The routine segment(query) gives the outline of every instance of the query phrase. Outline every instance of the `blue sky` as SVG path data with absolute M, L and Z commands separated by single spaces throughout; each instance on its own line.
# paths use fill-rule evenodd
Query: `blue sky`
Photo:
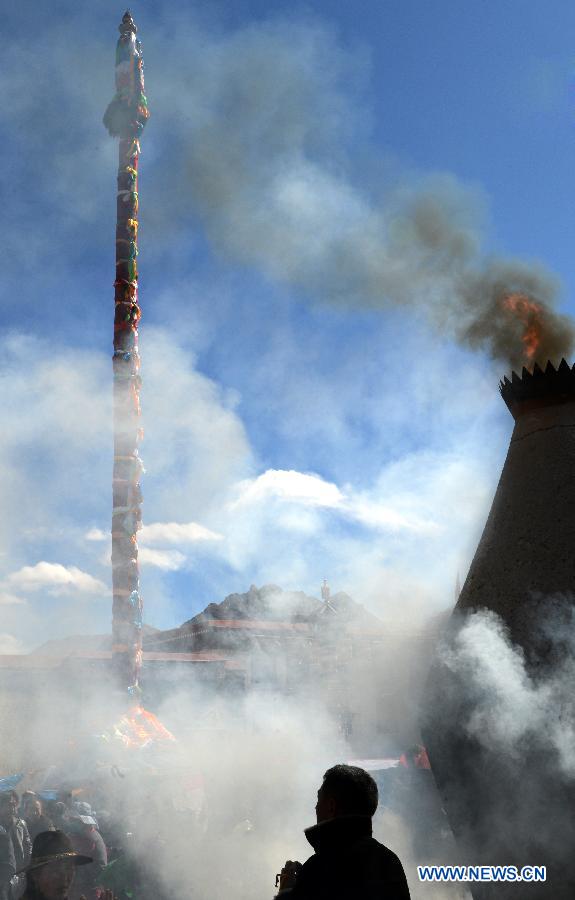
M 508 362 L 490 357 L 486 343 L 472 351 L 461 336 L 474 305 L 457 305 L 455 285 L 460 269 L 497 265 L 544 290 L 562 313 L 573 314 L 573 9 L 564 2 L 494 2 L 466 8 L 453 2 L 384 4 L 363 0 L 360 14 L 348 3 L 245 3 L 142 2 L 131 8 L 143 43 L 151 118 L 143 135 L 140 165 L 140 279 L 145 475 L 141 584 L 148 622 L 170 628 L 226 594 L 269 582 L 317 594 L 323 577 L 401 628 L 450 605 L 457 571 L 465 574 L 497 480 L 512 424 L 496 388 Z M 114 89 L 114 47 L 123 7 L 107 2 L 2 3 L 3 55 L 0 163 L 4 256 L 0 286 L 0 593 L 2 652 L 20 651 L 61 633 L 106 631 L 111 613 L 108 533 L 111 513 L 111 380 L 116 146 L 100 122 Z M 417 229 L 431 221 L 433 238 L 426 245 Z

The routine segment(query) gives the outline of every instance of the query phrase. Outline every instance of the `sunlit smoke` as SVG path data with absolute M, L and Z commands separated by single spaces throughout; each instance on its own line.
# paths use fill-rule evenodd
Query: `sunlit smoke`
M 491 751 L 518 758 L 525 752 L 533 735 L 548 746 L 550 765 L 558 765 L 563 773 L 572 779 L 575 774 L 575 754 L 573 750 L 573 737 L 575 729 L 575 707 L 570 689 L 574 672 L 573 610 L 571 596 L 548 597 L 544 620 L 539 621 L 538 637 L 553 648 L 554 665 L 535 674 L 529 670 L 523 650 L 512 642 L 504 622 L 493 612 L 481 610 L 469 616 L 449 650 L 444 649 L 444 661 L 452 671 L 464 677 L 469 686 L 469 704 L 464 725 L 468 733 Z

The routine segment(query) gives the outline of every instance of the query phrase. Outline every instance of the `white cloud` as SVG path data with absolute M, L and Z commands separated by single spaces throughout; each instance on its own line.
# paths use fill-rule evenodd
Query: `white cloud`
M 420 533 L 430 533 L 438 530 L 439 526 L 434 521 L 421 518 L 416 515 L 404 515 L 392 506 L 381 503 L 366 496 L 350 496 L 342 506 L 343 511 L 363 525 L 376 529 L 391 530 L 403 529 Z
M 24 644 L 16 636 L 6 633 L 0 633 L 0 655 L 8 654 L 6 655 L 20 654 L 24 652 Z
M 9 592 L 0 590 L 0 606 L 17 605 L 23 605 L 28 601 L 16 595 Z
M 41 596 L 109 596 L 110 554 L 111 479 L 113 454 L 111 372 L 109 355 L 41 339 L 32 333 L 9 332 L 0 341 L 0 509 L 0 604 L 4 629 L 29 645 L 73 627 L 80 631 L 104 631 L 109 625 L 110 608 L 107 603 L 93 604 L 80 622 L 59 614 L 47 624 Z M 141 393 L 147 435 L 142 450 L 151 475 L 142 478 L 145 501 L 144 514 L 152 524 L 137 536 L 141 546 L 159 551 L 143 557 L 148 583 L 182 567 L 185 561 L 178 555 L 161 555 L 160 550 L 189 551 L 212 547 L 222 540 L 207 518 L 214 504 L 232 485 L 250 472 L 250 448 L 241 420 L 234 411 L 230 393 L 194 370 L 194 357 L 160 330 L 149 328 L 141 349 L 146 361 L 145 383 Z M 157 615 L 158 621 L 171 625 L 168 599 Z M 154 597 L 164 596 L 159 583 L 154 586 Z M 205 526 L 191 521 L 206 516 Z
M 434 531 L 439 527 L 431 520 L 425 519 L 414 513 L 404 513 L 395 508 L 392 503 L 384 503 L 367 494 L 357 494 L 350 489 L 346 491 L 340 489 L 335 483 L 326 481 L 319 475 L 288 470 L 275 470 L 269 469 L 260 476 L 240 482 L 236 487 L 238 497 L 229 505 L 231 510 L 246 505 L 263 504 L 273 499 L 296 504 L 300 507 L 323 508 L 335 510 L 345 517 L 371 528 L 390 530 L 404 529 L 417 532 Z M 289 521 L 284 514 L 283 522 Z
M 194 522 L 184 523 L 164 522 L 158 522 L 143 526 L 138 536 L 139 543 L 145 544 L 154 543 L 184 545 L 205 541 L 222 540 L 222 535 Z
M 208 513 L 232 484 L 251 472 L 252 457 L 251 448 L 242 422 L 233 407 L 233 402 L 218 384 L 194 370 L 194 356 L 183 349 L 167 331 L 148 327 L 141 341 L 142 358 L 146 358 L 146 374 L 142 389 L 142 408 L 145 412 L 146 431 L 143 453 L 149 477 L 145 479 L 146 518 L 160 523 L 185 522 L 194 519 L 206 520 Z M 200 532 L 192 528 L 186 536 L 196 539 Z
M 248 479 L 240 482 L 237 486 L 238 497 L 231 503 L 231 508 L 241 505 L 259 503 L 273 497 L 300 503 L 304 505 L 333 508 L 342 505 L 343 495 L 335 484 L 326 481 L 318 475 L 302 473 L 292 470 L 279 470 L 269 469 L 255 479 Z
M 152 566 L 167 571 L 176 571 L 181 569 L 186 560 L 185 556 L 177 550 L 159 550 L 145 547 L 139 549 L 138 558 L 140 563 L 145 566 Z
M 100 529 L 94 527 L 84 534 L 85 540 L 95 542 L 100 542 L 108 540 L 110 535 Z
M 88 594 L 98 594 L 107 593 L 108 589 L 104 583 L 74 566 L 67 567 L 61 564 L 42 561 L 33 566 L 25 566 L 6 577 L 6 583 L 32 591 L 47 589 L 49 593 L 56 594 L 66 593 L 72 590 Z

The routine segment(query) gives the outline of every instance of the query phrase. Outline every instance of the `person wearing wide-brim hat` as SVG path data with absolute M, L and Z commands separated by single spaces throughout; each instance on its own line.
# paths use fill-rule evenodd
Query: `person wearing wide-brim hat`
M 65 900 L 68 896 L 73 880 L 76 866 L 92 863 L 92 858 L 78 853 L 73 848 L 68 836 L 60 831 L 47 831 L 39 833 L 34 841 L 30 860 L 27 866 L 17 874 L 26 873 L 26 889 L 21 900 Z

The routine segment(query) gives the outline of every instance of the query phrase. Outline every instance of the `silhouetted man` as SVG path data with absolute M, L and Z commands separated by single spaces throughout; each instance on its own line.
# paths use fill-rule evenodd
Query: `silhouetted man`
M 315 852 L 303 865 L 287 860 L 280 877 L 278 898 L 289 900 L 388 900 L 409 900 L 409 890 L 401 862 L 393 852 L 372 837 L 372 818 L 378 806 L 378 790 L 375 781 L 365 770 L 355 766 L 337 765 L 327 771 L 317 795 L 316 814 L 317 824 L 305 830 L 305 835 Z

